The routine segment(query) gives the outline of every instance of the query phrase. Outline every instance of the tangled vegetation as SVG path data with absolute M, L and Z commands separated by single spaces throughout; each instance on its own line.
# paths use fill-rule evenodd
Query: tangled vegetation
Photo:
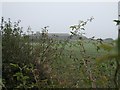
M 119 80 L 119 71 L 118 67 L 119 67 L 118 63 L 119 56 L 116 51 L 117 47 L 116 42 L 115 40 L 109 41 L 102 40 L 101 38 L 95 39 L 94 37 L 87 39 L 86 39 L 82 36 L 84 36 L 85 25 L 93 20 L 93 17 L 86 21 L 82 21 L 77 25 L 70 26 L 71 30 L 70 33 L 72 34 L 65 39 L 64 40 L 58 39 L 59 37 L 55 35 L 52 36 L 54 37 L 49 37 L 48 28 L 48 26 L 43 28 L 42 27 L 42 32 L 39 36 L 35 37 L 33 31 L 31 31 L 30 27 L 28 28 L 27 33 L 28 34 L 24 34 L 23 29 L 20 25 L 19 26 L 20 21 L 13 23 L 12 23 L 10 19 L 6 22 L 3 17 L 1 21 L 2 41 L 2 78 L 3 88 L 7 90 L 7 89 L 12 88 L 14 89 L 19 88 L 74 88 L 119 88 L 120 86 L 118 82 Z M 74 40 L 73 38 L 79 38 Z

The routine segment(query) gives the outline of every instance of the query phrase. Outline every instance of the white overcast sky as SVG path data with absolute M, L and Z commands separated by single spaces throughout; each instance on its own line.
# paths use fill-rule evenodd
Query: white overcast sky
M 87 37 L 90 37 L 95 36 L 98 38 L 117 38 L 117 27 L 113 22 L 113 20 L 118 18 L 118 3 L 116 2 L 6 2 L 2 3 L 2 17 L 3 15 L 6 19 L 10 17 L 13 22 L 19 20 L 19 19 L 22 21 L 21 24 L 24 28 L 25 31 L 29 25 L 32 29 L 34 31 L 41 31 L 41 28 L 47 25 L 50 25 L 49 32 L 62 33 L 69 33 L 70 30 L 69 27 L 71 25 L 77 24 L 79 20 L 86 20 L 92 16 L 95 18 L 94 20 L 86 25 L 86 29 L 85 32 Z

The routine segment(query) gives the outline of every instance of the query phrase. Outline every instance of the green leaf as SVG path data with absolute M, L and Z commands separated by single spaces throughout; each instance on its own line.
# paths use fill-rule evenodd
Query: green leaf
M 12 76 L 18 76 L 16 77 L 20 76 L 19 77 L 24 75 L 20 72 L 17 72 L 17 73 Z
M 10 65 L 16 68 L 20 67 L 17 65 L 19 64 L 16 64 L 10 63 Z
M 29 79 L 29 77 L 28 76 L 24 76 L 23 79 L 24 80 Z

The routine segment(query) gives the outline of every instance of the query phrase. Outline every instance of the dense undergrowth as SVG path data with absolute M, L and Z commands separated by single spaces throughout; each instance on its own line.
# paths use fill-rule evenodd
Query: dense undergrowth
M 30 28 L 27 29 L 28 33 L 24 34 L 22 27 L 19 26 L 20 21 L 13 23 L 9 20 L 5 21 L 3 17 L 1 21 L 2 41 L 2 81 L 3 85 L 2 85 L 4 89 L 13 88 L 67 88 L 114 88 L 118 87 L 118 79 L 115 79 L 115 72 L 117 64 L 115 60 L 117 59 L 116 50 L 115 51 L 116 46 L 116 42 L 115 41 L 107 42 L 101 39 L 94 39 L 94 37 L 93 37 L 89 39 L 84 39 L 80 37 L 76 40 L 71 40 L 73 36 L 74 37 L 83 34 L 84 28 L 84 26 L 92 19 L 88 19 L 86 22 L 82 21 L 81 22 L 81 23 L 76 26 L 71 26 L 70 28 L 72 29 L 71 34 L 67 39 L 63 40 L 59 40 L 55 38 L 52 38 L 48 37 L 48 32 L 46 27 L 43 28 L 41 37 L 35 39 L 30 37 L 33 33 Z

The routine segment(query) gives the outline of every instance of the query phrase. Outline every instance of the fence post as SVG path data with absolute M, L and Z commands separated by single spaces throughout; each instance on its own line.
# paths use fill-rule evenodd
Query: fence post
M 119 83 L 120 79 L 120 25 L 118 25 L 118 43 L 117 48 L 118 46 L 118 52 L 117 50 L 118 54 L 118 66 L 119 64 L 118 69 L 119 67 L 118 73 L 118 77 L 117 75 L 118 79 L 118 87 L 120 87 L 120 81 Z M 120 0 L 118 3 L 118 20 L 120 20 Z

